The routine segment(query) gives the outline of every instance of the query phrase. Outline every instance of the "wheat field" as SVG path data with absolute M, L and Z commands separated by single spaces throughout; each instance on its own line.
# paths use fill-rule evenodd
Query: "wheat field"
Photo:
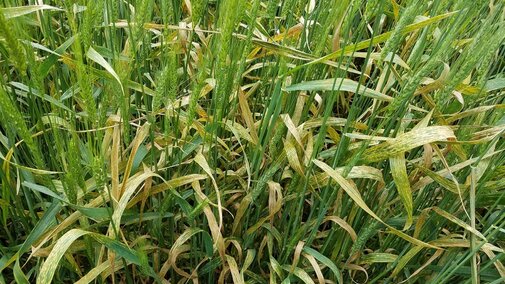
M 183 0 L 59 0 L 1 0 L 0 13 L 0 284 L 7 283 L 410 283 L 503 283 L 505 279 L 505 2 L 500 0 Z

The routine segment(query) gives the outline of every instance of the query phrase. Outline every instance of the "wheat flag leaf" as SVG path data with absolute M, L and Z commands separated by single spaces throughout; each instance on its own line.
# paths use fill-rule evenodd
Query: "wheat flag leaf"
M 377 162 L 388 158 L 397 156 L 398 154 L 406 152 L 417 147 L 423 146 L 423 145 L 436 142 L 448 142 L 455 139 L 456 137 L 452 129 L 447 126 L 428 126 L 414 129 L 408 132 L 401 134 L 394 139 L 386 141 L 376 146 L 366 149 L 362 156 L 362 161 L 365 163 Z
M 304 176 L 304 170 L 298 156 L 295 146 L 291 141 L 291 139 L 286 139 L 284 142 L 284 150 L 286 154 L 287 159 L 290 165 L 296 172 L 302 176 Z
M 223 225 L 223 212 L 222 214 L 223 209 L 221 201 L 221 197 L 219 189 L 215 179 L 208 163 L 206 159 L 203 155 L 202 152 L 198 152 L 194 159 L 195 163 L 197 163 L 206 173 L 210 178 L 214 187 L 214 188 L 216 195 L 218 208 L 219 222 L 219 229 L 220 231 Z
M 30 5 L 28 6 L 6 7 L 0 9 L 6 19 L 10 19 L 18 17 L 39 11 L 48 10 L 64 11 L 63 9 L 48 5 Z
M 36 283 L 41 284 L 51 283 L 57 268 L 59 262 L 63 256 L 76 240 L 82 236 L 89 235 L 99 242 L 115 252 L 120 256 L 133 263 L 140 264 L 141 262 L 137 253 L 118 241 L 110 238 L 103 235 L 79 229 L 72 229 L 59 238 L 41 268 Z
M 443 217 L 457 225 L 474 234 L 480 238 L 485 241 L 487 241 L 487 240 L 484 235 L 477 230 L 460 219 L 451 214 L 444 210 L 437 207 L 433 207 L 432 209 L 438 214 Z
M 122 92 L 124 95 L 124 90 L 122 82 L 118 75 L 109 63 L 105 60 L 103 56 L 90 46 L 87 53 L 86 54 L 87 57 L 101 66 L 108 72 L 112 75 L 115 80 L 119 83 Z
M 318 251 L 312 248 L 305 246 L 304 245 L 303 251 L 308 254 L 312 256 L 327 267 L 333 272 L 336 277 L 338 283 L 342 283 L 342 279 L 340 270 L 338 268 L 332 260 L 322 254 Z
M 344 78 L 335 78 L 331 79 L 319 80 L 312 81 L 308 81 L 292 85 L 286 87 L 286 91 L 344 91 L 361 94 L 367 97 L 373 98 L 378 100 L 391 102 L 393 98 L 372 89 L 366 87 L 353 80 Z
M 406 211 L 407 215 L 407 219 L 404 228 L 405 231 L 412 225 L 413 219 L 413 208 L 412 193 L 406 167 L 406 162 L 405 158 L 404 153 L 399 153 L 389 159 L 391 170 L 392 176 L 397 189 L 398 193 Z
M 238 284 L 244 284 L 245 282 L 243 276 L 240 272 L 238 268 L 238 266 L 235 260 L 232 256 L 226 255 L 226 260 L 228 264 L 232 275 L 233 283 Z
M 101 276 L 104 277 L 106 276 L 101 273 L 104 273 L 112 271 L 112 267 L 114 268 L 114 272 L 119 270 L 123 268 L 123 263 L 125 263 L 118 258 L 113 262 L 107 261 L 100 264 L 96 266 L 92 269 L 85 275 L 76 282 L 73 284 L 86 284 L 91 282 L 96 279 L 99 275 L 103 275 Z
M 367 48 L 371 45 L 373 45 L 387 41 L 394 33 L 390 31 L 374 37 L 370 39 L 365 40 L 355 44 L 350 44 L 343 48 L 335 51 L 329 54 L 307 63 L 296 67 L 288 72 L 291 74 L 298 70 L 302 68 L 310 65 L 327 61 L 338 58 L 339 56 L 345 55 Z M 401 34 L 407 34 L 425 27 L 429 25 L 440 21 L 460 12 L 461 11 L 454 11 L 435 16 L 430 18 L 426 18 L 414 24 L 408 25 L 401 30 Z

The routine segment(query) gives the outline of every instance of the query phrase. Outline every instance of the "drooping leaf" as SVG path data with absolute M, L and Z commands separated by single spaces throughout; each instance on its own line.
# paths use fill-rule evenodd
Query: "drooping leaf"
M 405 230 L 411 226 L 413 219 L 413 208 L 412 193 L 408 176 L 405 163 L 406 163 L 405 158 L 403 153 L 399 153 L 389 159 L 390 163 L 391 171 L 397 190 L 406 212 L 407 212 L 407 220 L 404 227 Z
M 342 177 L 339 173 L 323 162 L 317 160 L 313 160 L 313 163 L 320 168 L 338 183 L 342 188 L 357 205 L 367 213 L 375 219 L 388 227 L 391 232 L 392 233 L 414 244 L 419 245 L 425 247 L 433 248 L 437 248 L 437 247 L 414 238 L 406 234 L 399 231 L 386 223 L 371 210 L 362 198 L 361 195 L 355 186 Z
M 300 83 L 296 84 L 286 87 L 286 91 L 345 91 L 355 93 L 383 101 L 387 101 L 389 102 L 393 100 L 391 97 L 374 90 L 361 85 L 357 82 L 349 79 L 343 78 L 336 78 L 334 79 L 330 79 L 310 81 Z
M 48 10 L 62 11 L 64 10 L 53 6 L 42 4 L 44 5 L 34 5 L 24 6 L 10 7 L 6 7 L 0 8 L 0 12 L 2 12 L 3 13 L 5 18 L 8 19 L 14 18 L 29 14 L 35 12 L 39 11 Z
M 376 146 L 366 149 L 362 156 L 362 161 L 365 163 L 370 163 L 380 161 L 397 155 L 423 145 L 436 142 L 447 142 L 456 138 L 455 137 L 454 133 L 450 127 L 444 126 L 429 126 L 425 127 L 421 127 L 399 135 L 395 139 L 386 141 Z
M 103 57 L 103 56 L 90 46 L 86 54 L 88 58 L 95 62 L 101 66 L 109 73 L 113 76 L 113 77 L 119 84 L 121 88 L 122 93 L 124 93 L 124 90 L 123 85 L 121 80 L 115 71 L 112 67 Z
M 322 263 L 332 271 L 336 278 L 338 283 L 342 283 L 342 279 L 340 270 L 338 268 L 333 261 L 332 261 L 327 257 L 323 255 L 319 252 L 309 247 L 305 246 L 302 250 L 311 255 L 316 259 Z

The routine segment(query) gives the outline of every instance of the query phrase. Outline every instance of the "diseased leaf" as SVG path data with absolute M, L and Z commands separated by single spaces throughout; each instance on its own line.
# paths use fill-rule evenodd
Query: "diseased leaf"
M 53 277 L 58 267 L 59 262 L 62 257 L 75 240 L 84 235 L 91 233 L 86 231 L 78 229 L 72 229 L 59 238 L 51 251 L 51 252 L 43 264 L 38 275 L 37 280 L 37 284 L 52 283 Z
M 469 231 L 485 241 L 487 241 L 484 235 L 464 222 L 460 219 L 454 216 L 446 211 L 436 207 L 431 208 L 438 214 L 443 217 L 457 225 Z
M 154 177 L 161 177 L 158 175 L 149 171 L 140 172 L 131 177 L 128 181 L 123 187 L 124 191 L 113 212 L 110 226 L 109 231 L 110 234 L 115 237 L 117 232 L 119 232 L 119 228 L 122 215 L 127 206 L 128 202 L 129 202 L 131 197 L 135 192 L 139 186 L 149 178 Z
M 339 174 L 339 173 L 323 162 L 317 160 L 313 160 L 313 163 L 320 168 L 338 183 L 342 188 L 361 209 L 362 209 L 375 219 L 385 225 L 389 228 L 390 232 L 412 243 L 418 245 L 425 247 L 433 248 L 437 248 L 437 247 L 421 241 L 405 234 L 399 231 L 386 223 L 372 211 L 364 201 L 361 196 L 358 190 L 350 183 Z
M 117 257 L 116 260 L 112 263 L 109 261 L 104 262 L 90 270 L 89 272 L 76 282 L 73 284 L 86 284 L 91 282 L 104 272 L 106 271 L 110 271 L 111 270 L 111 266 L 113 266 L 115 270 L 119 270 L 119 269 L 123 268 L 123 261 L 120 261 Z
M 321 268 L 314 257 L 312 255 L 305 253 L 303 253 L 303 256 L 309 261 L 312 266 L 317 277 L 318 281 L 319 284 L 324 284 L 325 282 L 324 276 L 322 272 Z
M 371 45 L 374 45 L 386 41 L 392 36 L 393 32 L 389 31 L 380 35 L 372 37 L 371 39 L 368 39 L 355 44 L 351 44 L 322 57 L 290 70 L 290 74 L 298 70 L 303 67 L 310 65 L 327 61 L 340 57 L 340 56 L 350 54 L 359 50 L 367 48 Z M 407 34 L 442 20 L 458 13 L 460 11 L 454 11 L 424 19 L 422 21 L 408 25 L 401 30 L 401 34 Z
M 300 134 L 297 129 L 291 118 L 288 114 L 284 114 L 286 115 L 281 115 L 282 119 L 283 119 L 284 123 L 293 137 L 300 147 L 303 147 Z
M 348 232 L 351 238 L 354 242 L 357 240 L 357 235 L 353 228 L 344 220 L 336 216 L 328 216 L 323 220 L 326 221 L 331 221 L 337 224 L 342 228 Z
M 70 246 L 80 237 L 85 235 L 89 235 L 94 239 L 108 248 L 114 251 L 118 255 L 130 262 L 138 265 L 142 264 L 136 252 L 128 248 L 128 247 L 114 239 L 109 238 L 103 235 L 79 229 L 72 229 L 59 238 L 41 268 L 37 278 L 37 284 L 52 283 L 53 278 L 58 266 L 59 262 Z
M 396 276 L 399 272 L 400 273 L 403 269 L 413 257 L 419 253 L 423 248 L 422 246 L 414 246 L 398 260 L 398 263 L 395 268 L 391 273 L 392 277 Z
M 319 252 L 309 247 L 305 246 L 303 249 L 303 251 L 312 256 L 316 259 L 322 263 L 332 271 L 337 279 L 337 283 L 342 283 L 342 279 L 340 270 L 337 267 L 333 261 L 332 261 L 327 257 L 323 255 Z
M 240 272 L 238 268 L 238 266 L 234 258 L 228 255 L 226 256 L 226 260 L 228 264 L 232 275 L 233 281 L 233 283 L 241 284 L 245 283 L 243 276 Z
M 391 263 L 396 261 L 398 257 L 399 256 L 394 254 L 388 253 L 379 253 L 373 252 L 362 256 L 360 263 L 364 264 L 385 263 Z
M 399 135 L 395 139 L 386 141 L 376 146 L 366 149 L 362 156 L 361 160 L 365 163 L 370 163 L 380 161 L 410 150 L 423 145 L 436 142 L 447 142 L 455 139 L 454 133 L 450 127 L 444 126 L 430 126 L 426 127 L 421 127 Z
M 300 268 L 296 267 L 293 270 L 293 274 L 299 278 L 303 283 L 308 284 L 315 284 L 311 277 L 307 274 L 308 273 Z M 291 267 L 290 265 L 283 265 L 282 268 L 286 271 L 290 271 Z
M 409 179 L 407 174 L 406 165 L 405 166 L 406 161 L 403 153 L 399 153 L 389 159 L 390 163 L 391 171 L 397 190 L 406 212 L 407 212 L 407 220 L 404 227 L 404 230 L 408 229 L 412 225 L 413 219 L 413 207 L 412 194 Z
M 363 95 L 367 97 L 373 98 L 378 100 L 391 102 L 393 98 L 372 89 L 367 88 L 355 81 L 349 79 L 343 78 L 337 78 L 333 79 L 318 80 L 305 82 L 296 84 L 286 87 L 286 91 L 346 91 Z
M 288 139 L 284 141 L 284 149 L 286 153 L 286 156 L 290 165 L 299 175 L 304 176 L 304 171 L 301 163 L 298 157 L 298 155 L 295 147 L 292 142 Z

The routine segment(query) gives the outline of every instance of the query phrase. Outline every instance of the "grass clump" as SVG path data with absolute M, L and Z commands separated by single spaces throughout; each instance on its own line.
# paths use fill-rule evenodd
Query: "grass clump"
M 421 283 L 499 283 L 505 279 L 504 255 L 505 239 L 505 115 L 504 110 L 505 70 L 505 7 L 502 1 L 439 0 L 375 1 L 245 1 L 241 0 L 153 1 L 22 1 L 4 0 L 0 9 L 0 283 L 109 283 Z

